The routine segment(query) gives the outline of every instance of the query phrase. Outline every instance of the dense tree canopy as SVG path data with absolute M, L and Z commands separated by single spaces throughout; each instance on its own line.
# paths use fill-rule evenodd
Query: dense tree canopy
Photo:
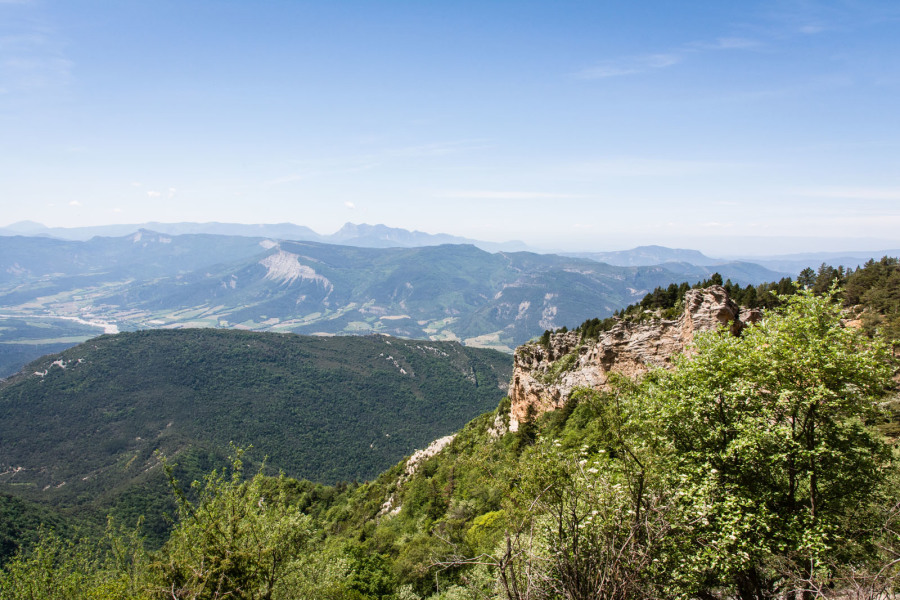
M 810 580 L 833 575 L 829 570 L 840 548 L 848 548 L 847 518 L 880 488 L 890 456 L 885 445 L 866 425 L 889 382 L 891 372 L 884 346 L 866 339 L 856 329 L 841 327 L 841 310 L 829 294 L 818 296 L 809 291 L 785 299 L 783 310 L 737 337 L 714 334 L 699 337 L 692 354 L 680 361 L 676 369 L 649 383 L 648 394 L 657 407 L 685 499 L 692 515 L 691 542 L 684 550 L 685 561 L 677 573 L 698 585 L 733 586 L 740 598 L 765 598 L 792 585 L 788 573 Z

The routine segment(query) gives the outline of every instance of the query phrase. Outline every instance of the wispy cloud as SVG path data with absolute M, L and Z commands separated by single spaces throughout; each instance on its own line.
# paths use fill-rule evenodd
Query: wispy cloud
M 700 223 L 700 227 L 707 229 L 729 229 L 734 227 L 734 223 L 728 222 L 711 221 L 709 222 Z
M 764 101 L 774 99 L 806 96 L 811 97 L 817 94 L 821 95 L 839 89 L 853 87 L 856 83 L 853 77 L 843 74 L 835 74 L 819 77 L 812 77 L 777 87 L 723 93 L 715 97 L 715 99 L 729 102 L 741 102 L 746 103 Z
M 436 193 L 435 197 L 443 198 L 466 199 L 501 200 L 529 200 L 552 199 L 578 199 L 587 197 L 586 195 L 546 192 L 512 191 L 492 190 L 448 190 Z
M 0 75 L 5 83 L 4 87 L 8 92 L 13 90 L 28 91 L 68 84 L 74 63 L 66 58 L 55 56 L 15 56 L 3 58 L 0 62 Z
M 826 30 L 826 26 L 819 24 L 807 24 L 799 27 L 798 32 L 808 35 L 812 35 L 820 33 Z
M 758 48 L 764 45 L 758 40 L 742 37 L 721 37 L 711 42 L 694 42 L 687 45 L 685 49 L 694 49 L 699 51 L 710 50 L 734 50 Z
M 705 52 L 754 49 L 763 46 L 762 42 L 754 39 L 743 37 L 720 37 L 710 41 L 699 41 L 691 42 L 664 52 L 626 56 L 601 61 L 592 66 L 576 72 L 574 76 L 580 79 L 599 79 L 637 74 L 665 69 L 684 62 L 691 55 Z
M 28 20 L 16 23 L 12 32 L 0 36 L 0 82 L 5 93 L 24 92 L 67 85 L 71 81 L 74 64 L 65 54 L 62 44 L 52 28 L 40 24 L 35 21 Z M 0 0 L 0 4 L 29 4 L 21 1 Z
M 768 21 L 767 26 L 771 29 L 770 33 L 776 37 L 790 37 L 799 34 L 808 36 L 823 33 L 832 28 L 834 23 L 846 26 L 855 20 L 854 10 L 847 11 L 836 4 L 827 7 L 823 4 L 807 2 L 784 2 L 774 4 L 772 9 L 764 14 L 764 18 Z
M 344 206 L 349 209 L 355 209 L 355 205 L 353 202 L 347 201 L 345 203 L 344 201 Z
M 880 201 L 900 202 L 900 187 L 879 187 L 857 186 L 823 186 L 819 187 L 798 188 L 791 190 L 791 195 L 813 198 L 819 198 Z
M 563 171 L 576 173 L 584 175 L 607 178 L 618 177 L 650 177 L 695 175 L 741 168 L 747 165 L 739 163 L 718 161 L 633 157 L 617 157 L 613 158 L 602 158 L 577 162 L 562 167 Z
M 387 149 L 382 154 L 387 157 L 423 157 L 452 154 L 484 148 L 489 146 L 489 141 L 484 139 L 470 139 L 466 140 L 438 142 Z
M 161 196 L 161 192 L 153 190 L 148 190 L 146 193 L 149 199 L 150 198 L 157 198 Z
M 697 40 L 653 53 L 623 56 L 602 60 L 573 74 L 581 79 L 600 79 L 654 72 L 690 61 L 692 56 L 710 52 L 760 50 L 789 38 L 816 35 L 832 31 L 857 28 L 879 23 L 900 21 L 900 5 L 887 3 L 883 6 L 860 3 L 829 3 L 800 1 L 776 3 L 777 8 L 762 15 L 762 23 L 742 26 L 741 31 L 751 32 L 752 38 L 745 35 L 722 36 L 711 40 Z
M 772 3 L 772 8 L 764 14 L 770 34 L 774 37 L 790 37 L 798 34 L 806 36 L 838 31 L 854 30 L 877 24 L 900 21 L 900 6 L 895 2 L 822 2 L 796 1 Z
M 375 168 L 379 164 L 372 162 L 363 162 L 355 164 L 347 164 L 343 166 L 334 165 L 330 167 L 326 164 L 311 164 L 292 173 L 265 181 L 263 186 L 276 186 L 305 180 L 316 177 L 336 175 L 342 175 L 370 170 Z
M 80 201 L 76 200 L 73 200 L 69 202 L 69 205 L 74 207 L 78 207 L 82 206 L 82 203 Z
M 600 79 L 634 74 L 661 69 L 678 64 L 682 60 L 682 56 L 672 53 L 662 53 L 624 57 L 602 61 L 595 65 L 575 73 L 576 77 L 580 79 Z
M 473 151 L 488 146 L 488 141 L 483 139 L 466 139 L 468 140 L 444 141 L 413 145 L 388 147 L 367 153 L 336 158 L 307 161 L 293 161 L 289 164 L 294 165 L 292 172 L 263 182 L 263 186 L 276 186 L 323 176 L 343 175 L 372 170 L 393 163 L 410 161 Z

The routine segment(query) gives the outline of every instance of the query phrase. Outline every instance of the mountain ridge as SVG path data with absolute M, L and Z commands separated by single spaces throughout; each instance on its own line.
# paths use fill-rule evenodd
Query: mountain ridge
M 816 268 L 823 262 L 835 265 L 856 266 L 868 260 L 900 254 L 900 249 L 853 251 L 824 251 L 766 255 L 748 254 L 733 255 L 723 247 L 721 258 L 710 257 L 700 251 L 686 248 L 674 248 L 658 245 L 640 245 L 627 250 L 573 252 L 569 250 L 536 248 L 517 240 L 502 242 L 486 241 L 443 233 L 434 234 L 384 225 L 356 224 L 349 221 L 332 234 L 320 234 L 308 227 L 287 222 L 274 224 L 250 224 L 207 222 L 203 223 L 191 222 L 168 223 L 154 222 L 78 227 L 47 227 L 34 221 L 20 221 L 0 228 L 0 236 L 29 236 L 84 241 L 94 237 L 122 237 L 144 229 L 170 235 L 207 234 L 270 238 L 383 248 L 395 246 L 408 247 L 447 244 L 471 244 L 488 252 L 509 251 L 522 251 L 585 258 L 618 266 L 648 266 L 673 262 L 685 262 L 697 266 L 712 266 L 737 262 L 751 263 L 794 275 L 806 267 Z
M 447 244 L 471 244 L 490 252 L 532 250 L 521 241 L 497 242 L 485 241 L 442 233 L 432 234 L 416 230 L 412 231 L 380 224 L 373 225 L 348 222 L 332 234 L 320 234 L 308 227 L 291 223 L 265 224 L 246 224 L 211 222 L 201 223 L 188 222 L 170 223 L 153 222 L 79 227 L 48 227 L 33 221 L 22 221 L 0 228 L 0 236 L 12 236 L 19 235 L 78 241 L 87 241 L 95 237 L 122 237 L 144 230 L 171 235 L 204 234 L 271 238 L 295 241 L 306 241 L 376 248 L 403 247 L 416 247 Z
M 461 341 L 474 346 L 491 347 L 507 351 L 547 329 L 613 313 L 655 287 L 677 281 L 709 278 L 711 268 L 678 263 L 646 267 L 615 267 L 587 259 L 525 252 L 489 253 L 471 245 L 375 248 L 209 234 L 172 235 L 142 230 L 119 238 L 96 237 L 84 242 L 15 236 L 0 238 L 0 318 L 30 319 L 34 332 L 46 326 L 48 317 L 66 318 L 126 330 L 148 328 L 221 327 L 317 334 L 386 333 L 403 337 Z M 778 279 L 782 274 L 737 264 L 721 273 L 743 283 Z M 32 343 L 55 343 L 60 336 L 26 339 Z M 8 329 L 4 342 L 14 342 L 15 329 Z

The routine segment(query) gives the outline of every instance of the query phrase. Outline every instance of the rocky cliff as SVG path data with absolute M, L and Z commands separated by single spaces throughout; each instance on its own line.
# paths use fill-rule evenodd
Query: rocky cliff
M 551 335 L 548 345 L 529 343 L 517 348 L 514 355 L 514 368 L 508 395 L 511 401 L 510 429 L 516 431 L 520 422 L 564 405 L 574 389 L 581 387 L 603 389 L 614 372 L 633 378 L 655 367 L 665 367 L 671 364 L 673 357 L 683 352 L 697 332 L 728 326 L 733 334 L 739 334 L 745 323 L 756 320 L 758 313 L 741 309 L 731 300 L 723 286 L 712 286 L 707 288 L 688 291 L 684 299 L 684 313 L 676 320 L 655 320 L 643 323 L 621 322 L 595 340 L 581 340 L 580 333 L 573 331 Z

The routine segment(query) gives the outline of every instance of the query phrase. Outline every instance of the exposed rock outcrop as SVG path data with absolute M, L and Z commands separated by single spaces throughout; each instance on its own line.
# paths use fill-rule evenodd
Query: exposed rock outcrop
M 416 450 L 405 463 L 405 471 L 400 476 L 397 481 L 397 488 L 402 487 L 416 472 L 423 463 L 443 450 L 452 443 L 457 434 L 453 434 L 434 440 L 425 450 Z M 386 515 L 395 516 L 399 513 L 402 507 L 398 502 L 397 493 L 392 493 L 381 506 L 375 518 L 380 518 Z
M 678 320 L 657 320 L 646 323 L 621 322 L 595 340 L 581 341 L 579 332 L 572 331 L 551 335 L 548 346 L 532 343 L 517 347 L 514 356 L 514 368 L 508 395 L 511 401 L 510 430 L 516 431 L 520 422 L 564 405 L 574 389 L 581 387 L 604 389 L 613 373 L 635 378 L 655 367 L 668 367 L 674 356 L 682 353 L 694 337 L 695 332 L 727 326 L 734 335 L 738 335 L 746 322 L 755 322 L 760 315 L 748 312 L 743 315 L 739 306 L 731 300 L 723 286 L 713 286 L 703 289 L 689 290 L 684 299 L 684 312 Z

